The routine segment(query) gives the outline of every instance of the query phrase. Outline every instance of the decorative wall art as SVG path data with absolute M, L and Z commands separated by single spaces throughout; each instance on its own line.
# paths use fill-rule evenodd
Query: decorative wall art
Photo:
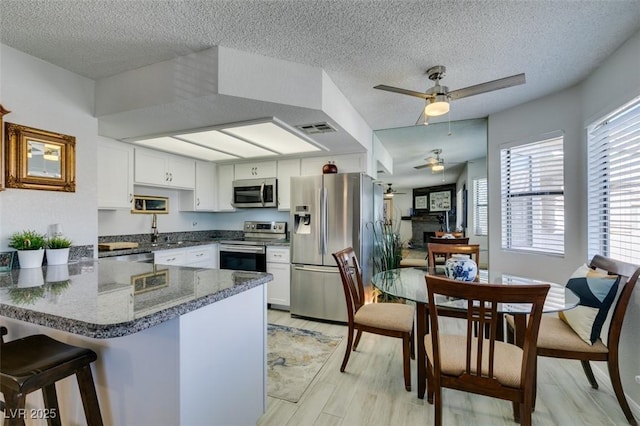
M 448 211 L 451 210 L 451 191 L 442 191 L 438 192 L 431 192 L 429 195 L 429 208 L 430 212 Z
M 75 192 L 75 137 L 6 122 L 5 127 L 5 151 L 6 155 L 5 172 L 5 184 L 7 188 L 32 189 L 71 192 Z
M 415 209 L 426 209 L 427 207 L 427 195 L 422 195 L 424 196 L 419 196 L 415 197 Z

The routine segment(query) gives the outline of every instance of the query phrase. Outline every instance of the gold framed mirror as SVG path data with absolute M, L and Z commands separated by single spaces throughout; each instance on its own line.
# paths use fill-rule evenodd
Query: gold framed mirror
M 7 122 L 5 126 L 6 151 L 5 176 L 5 186 L 9 188 L 32 189 L 71 192 L 75 192 L 75 137 L 42 130 Z

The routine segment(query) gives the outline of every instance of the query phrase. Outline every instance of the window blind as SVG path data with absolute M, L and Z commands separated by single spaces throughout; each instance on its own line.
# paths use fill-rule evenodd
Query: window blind
M 561 136 L 501 149 L 501 170 L 502 248 L 511 250 L 540 252 L 556 254 L 564 254 L 564 184 L 563 161 L 563 137 Z
M 640 101 L 640 97 L 615 111 L 603 120 L 588 126 L 588 257 L 598 254 L 624 261 L 636 263 L 640 262 L 640 154 Z
M 480 236 L 484 236 L 488 235 L 488 201 L 487 182 L 487 178 L 473 179 L 474 203 L 474 234 Z

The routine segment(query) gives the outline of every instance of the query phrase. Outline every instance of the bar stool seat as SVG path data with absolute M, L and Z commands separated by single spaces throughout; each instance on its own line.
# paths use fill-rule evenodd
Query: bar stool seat
M 91 371 L 90 364 L 97 359 L 96 353 L 89 349 L 66 344 L 44 335 L 34 335 L 1 344 L 0 351 L 0 390 L 5 396 L 5 425 L 24 424 L 24 416 L 29 413 L 24 411 L 26 395 L 42 388 L 46 411 L 49 415 L 48 425 L 60 425 L 60 417 L 55 386 L 55 382 L 71 375 L 76 375 L 87 422 L 90 426 L 103 424 L 96 392 Z

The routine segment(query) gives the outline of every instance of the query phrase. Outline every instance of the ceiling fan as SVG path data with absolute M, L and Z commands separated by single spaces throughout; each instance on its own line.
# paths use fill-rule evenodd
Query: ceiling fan
M 396 190 L 392 189 L 392 184 L 390 183 L 388 183 L 388 188 L 385 190 L 384 197 L 392 197 L 396 194 L 400 195 L 404 195 L 406 193 L 397 192 Z
M 444 158 L 440 157 L 440 154 L 442 154 L 442 149 L 435 149 L 431 151 L 436 157 L 432 156 L 425 159 L 426 163 L 418 166 L 414 166 L 414 168 L 419 170 L 425 168 L 431 168 L 432 172 L 444 171 L 445 164 L 450 165 L 457 164 L 459 163 L 455 163 L 445 162 Z
M 483 83 L 456 90 L 450 92 L 447 86 L 441 86 L 440 81 L 445 75 L 446 67 L 441 65 L 437 65 L 428 69 L 426 73 L 430 80 L 435 81 L 435 85 L 424 92 L 424 93 L 406 89 L 383 85 L 378 85 L 373 88 L 388 91 L 403 94 L 425 99 L 426 104 L 418 119 L 419 122 L 423 115 L 425 115 L 424 124 L 428 124 L 427 119 L 430 116 L 437 116 L 445 114 L 449 111 L 449 101 L 510 87 L 523 84 L 526 82 L 524 73 L 519 74 Z

